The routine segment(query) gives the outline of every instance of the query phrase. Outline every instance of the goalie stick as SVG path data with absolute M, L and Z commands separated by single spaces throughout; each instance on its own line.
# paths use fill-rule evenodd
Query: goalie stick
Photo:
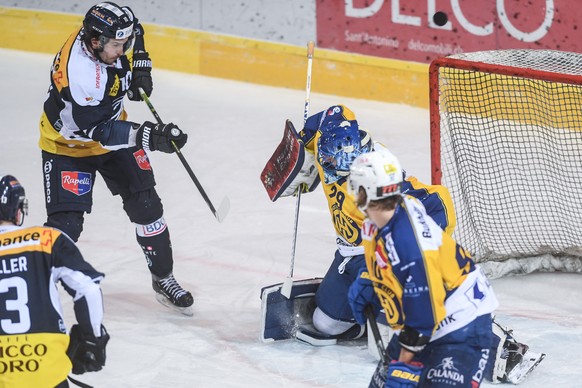
M 218 210 L 216 210 L 206 193 L 204 189 L 200 183 L 180 150 L 172 140 L 171 143 L 177 155 L 194 183 L 215 217 L 219 223 L 223 221 L 228 213 L 230 208 L 230 201 L 228 197 L 224 197 Z M 159 124 L 163 124 L 163 122 L 143 89 L 140 86 L 139 91 L 142 98 Z
M 293 282 L 294 263 L 295 259 L 296 246 L 299 214 L 300 202 L 302 190 L 302 186 L 300 185 L 297 190 L 297 197 L 295 209 L 294 227 L 294 231 L 292 243 L 292 249 L 290 267 L 290 272 L 281 289 L 281 294 L 287 298 L 289 298 L 291 294 L 291 290 Z M 313 56 L 315 45 L 313 41 L 308 42 L 307 56 L 308 60 L 306 86 L 306 93 L 304 109 L 304 124 L 307 120 L 309 111 L 310 100 L 311 79 Z

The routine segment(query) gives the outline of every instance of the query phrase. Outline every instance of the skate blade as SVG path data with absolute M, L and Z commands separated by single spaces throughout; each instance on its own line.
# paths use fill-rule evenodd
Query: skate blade
M 170 300 L 163 295 L 156 292 L 155 296 L 157 301 L 161 304 L 170 309 L 190 317 L 194 315 L 192 306 L 186 307 L 179 307 L 172 304 Z
M 515 366 L 513 370 L 508 374 L 507 378 L 508 382 L 514 384 L 518 384 L 524 381 L 524 380 L 539 364 L 546 356 L 544 353 L 534 353 L 529 351 L 524 354 L 522 362 Z

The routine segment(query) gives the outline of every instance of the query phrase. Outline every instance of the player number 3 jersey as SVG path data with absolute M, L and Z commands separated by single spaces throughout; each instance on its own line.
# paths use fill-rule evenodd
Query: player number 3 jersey
M 100 288 L 95 282 L 100 280 L 103 276 L 82 259 L 80 252 L 69 238 L 56 229 L 41 227 L 24 228 L 13 226 L 0 226 L 0 387 L 53 387 L 65 380 L 72 367 L 66 352 L 69 342 L 69 338 L 63 318 L 56 282 L 61 281 L 71 288 L 77 299 L 86 296 L 92 322 L 96 317 L 100 323 L 103 311 Z M 96 328 L 101 326 L 95 322 Z

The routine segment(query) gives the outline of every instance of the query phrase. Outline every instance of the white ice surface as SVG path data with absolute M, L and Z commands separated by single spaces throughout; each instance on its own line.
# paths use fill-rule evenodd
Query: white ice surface
M 176 156 L 153 152 L 151 159 L 172 237 L 176 278 L 195 295 L 194 315 L 191 319 L 169 311 L 155 301 L 145 260 L 135 240 L 134 229 L 122 211 L 120 198 L 111 196 L 100 177 L 95 184 L 93 212 L 86 216 L 85 229 L 78 244 L 88 261 L 107 275 L 102 284 L 105 301 L 105 324 L 111 335 L 105 370 L 75 377 L 97 387 L 366 387 L 376 364 L 363 345 L 316 348 L 293 342 L 264 344 L 259 341 L 261 287 L 284 281 L 289 271 L 295 200 L 287 198 L 271 204 L 259 180 L 259 173 L 281 138 L 286 117 L 300 128 L 305 92 L 157 70 L 153 70 L 155 89 L 151 99 L 162 119 L 179 124 L 190 136 L 183 153 L 216 207 L 226 195 L 231 201 L 230 213 L 221 225 L 216 221 Z M 497 279 L 492 282 L 500 300 L 499 321 L 515 330 L 515 338 L 549 355 L 521 387 L 582 387 L 582 276 L 574 274 L 546 273 Z M 52 56 L 1 49 L 0 54 L 0 76 L 3 96 L 0 105 L 0 172 L 16 175 L 27 189 L 31 213 L 25 225 L 42 224 L 45 218 L 40 150 L 37 146 L 38 121 L 48 84 Z M 311 114 L 337 103 L 345 103 L 357 113 L 360 124 L 393 150 L 409 173 L 429 182 L 429 114 L 424 109 L 311 93 Z M 295 270 L 296 279 L 323 276 L 334 253 L 334 235 L 322 191 L 302 196 Z M 126 102 L 131 121 L 153 120 L 144 103 Z M 68 327 L 73 323 L 70 298 L 62 292 Z M 313 73 L 313 86 L 317 85 L 317 74 Z

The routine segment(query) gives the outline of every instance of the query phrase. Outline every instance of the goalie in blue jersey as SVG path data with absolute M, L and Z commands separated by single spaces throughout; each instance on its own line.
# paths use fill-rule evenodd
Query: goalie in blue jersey
M 316 289 L 308 324 L 301 324 L 293 334 L 296 339 L 314 345 L 332 345 L 343 339 L 357 339 L 365 334 L 365 325 L 356 321 L 348 301 L 348 290 L 362 269 L 366 268 L 361 230 L 365 216 L 355 203 L 355 199 L 348 189 L 348 179 L 353 161 L 364 152 L 386 149 L 382 144 L 373 141 L 368 133 L 359 126 L 354 113 L 344 105 L 335 105 L 308 118 L 298 140 L 305 149 L 305 158 L 302 168 L 295 176 L 290 176 L 285 184 L 286 188 L 281 196 L 292 196 L 300 187 L 303 192 L 313 191 L 321 181 L 336 234 L 336 252 L 327 272 Z M 488 365 L 486 378 L 495 381 L 520 382 L 533 364 L 544 355 L 535 354 L 523 365 L 525 372 L 517 368 L 511 376 L 509 372 L 526 359 L 522 356 L 528 351 L 527 346 L 517 343 L 506 329 L 494 323 L 495 342 L 491 350 L 500 357 L 492 356 Z M 428 216 L 450 237 L 456 225 L 456 221 L 452 199 L 447 188 L 440 185 L 425 185 L 412 176 L 407 176 L 403 170 L 402 193 L 415 198 L 422 203 Z

